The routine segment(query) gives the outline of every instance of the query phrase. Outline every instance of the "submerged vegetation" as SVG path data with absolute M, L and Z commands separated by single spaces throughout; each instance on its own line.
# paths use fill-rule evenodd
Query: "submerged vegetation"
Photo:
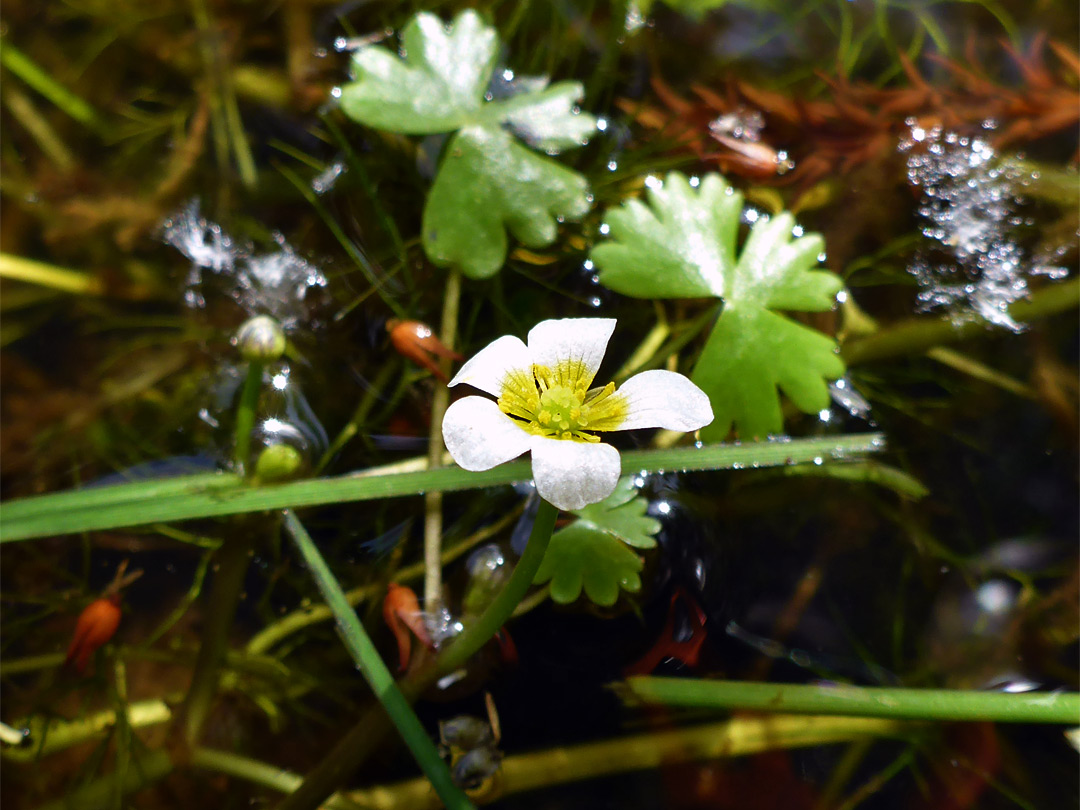
M 440 807 L 1075 807 L 1079 724 L 1077 531 L 1077 12 L 1073 4 L 993 2 L 760 2 L 331 4 L 122 3 L 6 4 L 2 18 L 0 485 L 1 799 L 7 807 Z

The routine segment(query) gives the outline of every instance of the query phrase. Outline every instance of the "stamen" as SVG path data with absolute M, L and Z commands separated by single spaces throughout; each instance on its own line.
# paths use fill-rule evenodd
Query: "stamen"
M 582 360 L 559 362 L 554 369 L 534 364 L 529 370 L 510 371 L 503 381 L 498 404 L 499 410 L 518 421 L 522 428 L 534 434 L 564 440 L 575 440 L 594 443 L 600 440 L 592 431 L 616 429 L 625 419 L 627 404 L 624 398 L 616 395 L 614 382 L 599 388 L 587 389 L 591 376 Z

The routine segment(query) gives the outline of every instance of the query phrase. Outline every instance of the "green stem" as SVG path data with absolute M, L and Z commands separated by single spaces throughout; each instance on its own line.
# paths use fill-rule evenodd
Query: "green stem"
M 508 619 L 531 584 L 546 551 L 558 512 L 551 504 L 541 501 L 527 547 L 503 590 L 476 622 L 472 623 L 438 658 L 435 665 L 415 670 L 401 682 L 401 691 L 407 702 L 413 702 L 442 675 L 456 669 L 469 657 L 483 646 Z M 314 810 L 380 746 L 382 736 L 389 730 L 389 721 L 386 713 L 374 707 L 366 712 L 353 727 L 305 778 L 301 786 L 278 806 L 277 810 Z
M 66 720 L 40 714 L 12 721 L 15 726 L 29 729 L 29 738 L 32 744 L 26 747 L 11 747 L 2 749 L 4 760 L 30 763 L 89 740 L 102 738 L 117 727 L 118 719 L 115 709 L 104 709 L 72 720 Z M 159 725 L 171 719 L 173 714 L 167 699 L 154 698 L 125 704 L 126 721 L 130 728 L 139 729 Z
M 647 703 L 699 708 L 767 711 L 935 721 L 976 721 L 1080 724 L 1080 692 L 1046 692 L 1012 693 L 964 690 L 889 688 L 842 685 L 801 685 L 682 679 L 655 677 L 632 677 L 625 682 L 630 697 Z
M 234 466 L 237 472 L 244 473 L 255 468 L 250 459 L 251 440 L 262 383 L 263 364 L 256 362 L 249 362 L 236 415 L 234 434 Z
M 72 118 L 98 132 L 103 132 L 103 125 L 97 113 L 91 105 L 59 83 L 37 64 L 10 43 L 10 38 L 5 38 L 0 46 L 0 63 L 28 85 L 40 93 Z
M 934 347 L 982 335 L 1002 334 L 1000 330 L 995 329 L 982 320 L 972 320 L 956 323 L 950 315 L 940 318 L 918 318 L 900 322 L 868 336 L 847 342 L 842 346 L 841 354 L 847 364 L 854 365 L 899 356 L 923 353 Z M 1009 307 L 1009 315 L 1018 322 L 1025 322 L 1076 309 L 1080 300 L 1080 278 L 1051 284 L 1033 293 L 1030 299 L 1016 302 Z
M 541 499 L 529 540 L 505 587 L 488 606 L 478 619 L 469 624 L 465 629 L 438 658 L 438 670 L 440 675 L 452 672 L 461 666 L 489 640 L 509 619 L 530 588 L 547 550 L 559 511 L 556 507 Z
M 429 613 L 439 610 L 441 603 L 441 582 L 442 492 L 435 490 L 425 493 L 424 550 L 425 571 L 424 582 L 424 606 Z M 440 466 L 445 449 L 442 437 L 442 421 L 449 403 L 449 388 L 444 385 L 437 385 L 432 398 L 430 432 L 427 458 L 429 470 Z M 440 335 L 441 342 L 449 349 L 453 349 L 457 328 L 461 287 L 461 272 L 453 268 L 448 276 L 445 288 Z M 445 358 L 439 363 L 444 372 L 449 371 L 449 361 Z
M 473 808 L 472 803 L 454 783 L 447 767 L 439 755 L 437 749 L 381 658 L 318 549 L 293 512 L 289 510 L 285 514 L 285 525 L 329 607 L 333 610 L 342 638 L 354 661 L 397 729 L 416 760 L 447 808 Z
M 207 606 L 208 621 L 204 631 L 190 686 L 185 701 L 183 715 L 184 733 L 187 744 L 193 746 L 197 743 L 216 696 L 224 658 L 249 563 L 249 556 L 257 539 L 256 527 L 264 525 L 262 520 L 237 521 L 232 536 L 217 553 L 217 567 Z

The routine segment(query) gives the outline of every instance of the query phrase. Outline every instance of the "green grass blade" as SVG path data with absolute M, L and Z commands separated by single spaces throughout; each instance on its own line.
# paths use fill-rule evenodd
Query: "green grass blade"
M 470 472 L 454 467 L 389 474 L 364 474 L 307 480 L 275 485 L 253 486 L 230 474 L 195 476 L 72 491 L 17 500 L 0 505 L 0 543 L 81 532 L 297 507 L 362 501 L 418 495 L 428 491 L 456 491 L 503 485 L 532 479 L 529 461 L 519 460 L 482 472 Z M 691 471 L 771 467 L 853 457 L 881 450 L 886 442 L 880 432 L 796 440 L 633 451 L 622 453 L 622 474 L 664 471 Z
M 72 118 L 96 131 L 102 131 L 103 125 L 96 110 L 86 101 L 59 83 L 42 68 L 14 46 L 5 38 L 0 49 L 0 63 L 28 85 L 45 97 Z
M 631 677 L 625 684 L 629 698 L 648 703 L 697 708 L 744 710 L 938 721 L 975 721 L 1080 724 L 1080 692 L 1040 692 L 1018 693 L 966 690 L 860 687 L 843 684 L 802 685 L 648 677 Z
M 315 544 L 293 512 L 289 510 L 285 516 L 285 525 L 327 604 L 334 614 L 341 638 L 357 666 L 398 730 L 416 760 L 447 808 L 469 810 L 474 806 L 455 784 L 445 763 L 439 755 L 437 749 L 383 661 Z

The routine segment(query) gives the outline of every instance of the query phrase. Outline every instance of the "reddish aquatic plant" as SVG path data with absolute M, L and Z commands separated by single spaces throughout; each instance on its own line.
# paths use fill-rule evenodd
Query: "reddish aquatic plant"
M 410 588 L 390 582 L 383 604 L 383 619 L 394 635 L 397 642 L 399 654 L 399 671 L 404 672 L 408 667 L 411 657 L 411 640 L 410 631 L 423 644 L 429 648 L 434 646 L 423 620 L 423 614 L 420 608 L 416 594 Z
M 127 564 L 126 560 L 121 563 L 113 580 L 100 597 L 85 607 L 78 617 L 75 632 L 66 654 L 64 666 L 73 666 L 78 673 L 84 673 L 90 658 L 94 652 L 113 637 L 119 625 L 122 614 L 120 603 L 120 590 L 143 574 L 141 569 L 125 575 Z
M 465 358 L 444 345 L 429 326 L 419 321 L 404 321 L 390 318 L 386 325 L 390 336 L 391 342 L 398 353 L 428 370 L 444 383 L 448 382 L 449 378 L 432 356 L 447 358 L 459 362 Z
M 690 667 L 697 666 L 702 647 L 707 637 L 707 615 L 695 599 L 683 588 L 679 586 L 672 595 L 665 625 L 657 641 L 643 657 L 623 671 L 626 676 L 637 675 L 649 675 L 663 660 L 674 659 Z M 682 603 L 686 619 L 682 627 L 677 627 L 677 606 Z
M 826 94 L 810 99 L 762 88 L 732 77 L 720 90 L 694 84 L 690 88 L 696 99 L 683 98 L 658 78 L 651 83 L 662 106 L 624 100 L 618 104 L 644 127 L 658 131 L 727 174 L 739 175 L 763 184 L 809 186 L 824 178 L 847 171 L 895 151 L 898 136 L 914 124 L 958 130 L 977 128 L 991 130 L 986 137 L 997 149 L 1075 129 L 1080 120 L 1076 86 L 1080 73 L 1080 56 L 1040 33 L 1024 54 L 1003 43 L 1024 82 L 1021 86 L 1005 86 L 993 80 L 979 64 L 970 46 L 963 64 L 934 54 L 927 58 L 943 67 L 953 81 L 937 85 L 929 83 L 903 53 L 898 56 L 909 83 L 901 87 L 882 87 L 818 73 L 827 86 Z M 1043 61 L 1048 47 L 1058 64 L 1052 71 Z

